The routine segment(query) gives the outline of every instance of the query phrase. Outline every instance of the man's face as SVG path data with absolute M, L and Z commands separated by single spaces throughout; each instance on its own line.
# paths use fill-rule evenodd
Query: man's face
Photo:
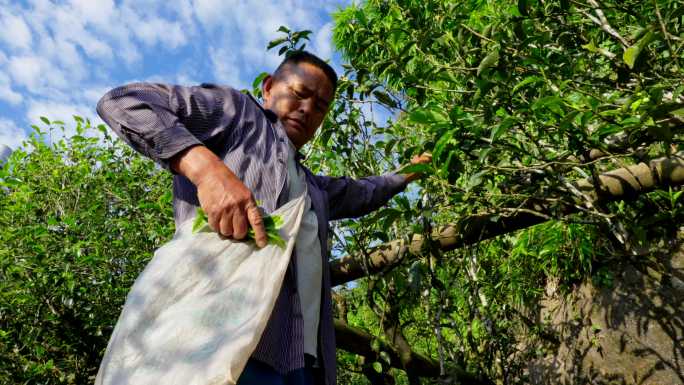
M 304 61 L 303 63 L 288 65 L 279 80 L 269 76 L 264 80 L 263 91 L 264 107 L 275 112 L 281 121 L 289 138 L 298 149 L 312 139 L 327 113 L 333 98 L 334 94 L 331 82 L 321 69 Z

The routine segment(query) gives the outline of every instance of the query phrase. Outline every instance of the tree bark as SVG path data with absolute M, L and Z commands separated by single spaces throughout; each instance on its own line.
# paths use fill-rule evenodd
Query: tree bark
M 581 192 L 589 203 L 633 198 L 652 189 L 682 184 L 684 180 L 684 150 L 669 157 L 665 157 L 600 174 L 596 185 L 590 180 L 581 180 L 572 184 L 577 191 Z M 433 240 L 438 241 L 441 251 L 448 251 L 547 221 L 549 217 L 535 213 L 542 208 L 533 206 L 510 215 L 494 214 L 476 215 L 468 217 L 457 223 L 445 226 L 433 232 Z M 415 256 L 420 254 L 424 240 L 422 236 L 417 234 L 409 241 L 403 239 L 392 241 L 377 247 L 368 253 L 370 258 L 367 262 L 362 255 L 348 255 L 331 263 L 331 273 L 333 286 L 349 282 L 370 274 L 374 274 L 391 269 L 399 263 L 407 256 Z M 578 210 L 570 204 L 561 208 L 562 214 L 567 215 Z

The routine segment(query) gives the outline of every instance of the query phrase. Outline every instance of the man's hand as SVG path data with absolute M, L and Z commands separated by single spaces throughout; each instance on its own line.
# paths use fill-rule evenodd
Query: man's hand
M 252 193 L 218 157 L 204 146 L 195 146 L 181 153 L 172 159 L 171 167 L 182 175 L 188 177 L 197 187 L 199 203 L 207 216 L 209 226 L 215 231 L 227 237 L 239 240 L 244 239 L 250 225 L 254 230 L 257 247 L 264 247 L 268 241 L 262 218 Z
M 420 155 L 415 156 L 411 159 L 410 164 L 424 164 L 428 163 L 432 161 L 432 155 L 426 152 Z M 421 177 L 423 173 L 409 173 L 404 175 L 408 182 L 411 182 Z

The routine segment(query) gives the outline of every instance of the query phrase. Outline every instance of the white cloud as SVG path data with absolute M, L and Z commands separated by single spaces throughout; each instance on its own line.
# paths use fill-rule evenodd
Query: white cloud
M 115 11 L 115 5 L 113 0 L 99 0 L 95 1 L 91 0 L 71 0 L 69 3 L 78 18 L 86 21 L 100 27 L 110 26 L 109 22 L 111 21 Z
M 274 70 L 282 58 L 274 50 L 266 51 L 267 42 L 280 35 L 276 30 L 282 24 L 295 30 L 310 29 L 314 31 L 308 48 L 326 60 L 333 53 L 330 43 L 331 25 L 323 15 L 339 0 L 323 0 L 313 4 L 304 0 L 175 0 L 170 3 L 164 0 L 32 0 L 23 2 L 0 0 L 0 106 L 23 115 L 12 119 L 36 123 L 41 115 L 71 123 L 73 114 L 85 115 L 95 119 L 94 105 L 105 92 L 131 78 L 183 84 L 196 84 L 205 81 L 217 81 L 238 88 L 249 88 L 253 77 L 261 72 Z M 157 62 L 163 70 L 155 69 Z
M 306 48 L 327 59 L 332 55 L 332 48 L 330 43 L 332 23 L 319 27 L 323 22 L 320 5 L 314 6 L 303 0 L 245 0 L 241 1 L 229 0 L 193 0 L 192 5 L 196 16 L 204 30 L 218 34 L 222 38 L 220 43 L 212 45 L 209 49 L 215 80 L 239 87 L 243 87 L 251 82 L 250 78 L 264 71 L 273 71 L 282 60 L 275 50 L 266 51 L 267 42 L 283 35 L 276 30 L 283 25 L 293 30 L 313 29 L 312 40 Z M 328 1 L 323 3 L 326 7 L 332 2 Z M 255 19 L 258 18 L 258 22 L 247 22 Z
M 0 37 L 6 43 L 14 48 L 27 49 L 32 45 L 32 35 L 28 26 L 22 17 L 14 15 L 5 10 L 0 12 L 0 29 L 2 33 Z
M 141 20 L 141 22 L 134 30 L 136 36 L 149 46 L 154 46 L 156 43 L 168 48 L 174 49 L 187 43 L 186 36 L 181 25 L 178 23 L 172 22 L 159 18 L 152 18 L 154 19 Z
M 228 0 L 193 0 L 191 5 L 196 15 L 204 28 L 214 28 L 219 26 L 219 21 L 224 23 L 229 22 L 232 8 L 233 9 L 240 4 L 236 1 Z
M 89 88 L 82 90 L 82 98 L 85 103 L 93 108 L 95 108 L 91 106 L 96 106 L 101 97 L 113 87 L 103 86 L 97 86 Z
M 74 114 L 81 117 L 99 121 L 96 116 L 93 105 L 69 103 L 64 103 L 47 99 L 38 100 L 34 99 L 29 101 L 28 109 L 26 115 L 27 120 L 33 124 L 40 122 L 40 117 L 44 116 L 52 120 L 63 120 L 68 126 L 72 125 Z
M 56 41 L 80 46 L 88 57 L 95 59 L 104 60 L 112 59 L 111 48 L 87 29 L 86 24 L 87 20 L 80 18 L 77 13 L 70 9 L 66 8 L 57 8 L 50 17 L 53 21 L 52 28 L 53 35 Z
M 321 27 L 315 34 L 312 40 L 313 44 L 313 52 L 324 60 L 330 59 L 332 55 L 332 29 L 333 25 L 331 21 Z
M 248 83 L 242 81 L 240 69 L 235 53 L 232 49 L 222 48 L 216 48 L 210 47 L 209 52 L 214 77 L 219 82 L 227 84 L 237 89 L 248 88 Z
M 20 147 L 22 141 L 27 138 L 26 134 L 23 129 L 19 128 L 13 121 L 8 119 L 0 118 L 0 144 L 3 144 L 9 147 L 13 150 L 15 150 Z
M 15 83 L 25 86 L 30 90 L 36 91 L 50 85 L 53 85 L 61 88 L 67 86 L 65 74 L 59 69 L 54 67 L 49 61 L 42 57 L 36 56 L 27 56 L 10 57 L 9 64 L 9 72 Z
M 0 72 L 0 100 L 4 100 L 12 105 L 17 105 L 22 102 L 23 98 L 21 94 L 13 90 L 10 79 L 4 72 Z

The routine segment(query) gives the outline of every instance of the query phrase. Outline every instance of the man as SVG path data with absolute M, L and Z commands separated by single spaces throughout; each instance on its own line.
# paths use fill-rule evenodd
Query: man
M 266 245 L 266 235 L 256 200 L 260 200 L 267 213 L 305 192 L 308 196 L 301 228 L 282 288 L 267 327 L 238 384 L 335 384 L 335 346 L 331 304 L 327 241 L 329 220 L 363 215 L 383 205 L 417 175 L 390 174 L 357 180 L 314 175 L 300 163 L 299 149 L 314 137 L 332 102 L 338 77 L 328 64 L 307 51 L 292 53 L 262 85 L 263 104 L 231 88 L 205 84 L 195 87 L 187 87 L 141 83 L 128 85 L 111 90 L 98 103 L 98 113 L 120 137 L 135 149 L 174 173 L 174 215 L 177 226 L 194 215 L 197 205 L 206 212 L 210 227 L 225 236 L 243 240 L 250 225 L 254 230 L 257 247 Z M 412 161 L 423 163 L 430 159 L 422 155 Z

